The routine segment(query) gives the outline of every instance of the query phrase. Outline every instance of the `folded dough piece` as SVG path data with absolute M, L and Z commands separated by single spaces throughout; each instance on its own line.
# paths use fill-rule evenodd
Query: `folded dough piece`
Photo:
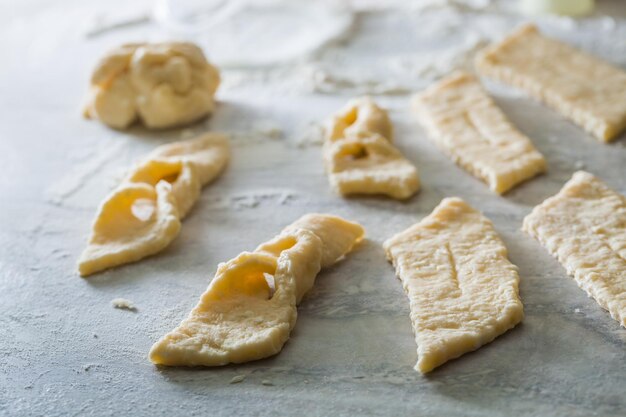
M 376 133 L 386 138 L 389 142 L 393 142 L 393 126 L 387 112 L 376 104 L 370 97 L 366 96 L 351 100 L 337 114 L 333 115 L 327 124 L 326 129 L 326 140 L 331 142 L 336 140 L 366 132 Z
M 200 195 L 201 187 L 216 178 L 224 168 L 229 158 L 228 139 L 222 134 L 209 133 L 194 139 L 165 145 L 158 148 L 146 159 L 137 164 L 118 188 L 107 198 L 98 211 L 88 244 L 78 261 L 78 269 L 81 276 L 86 276 L 116 266 L 133 262 L 158 252 L 166 247 L 177 235 L 180 228 L 180 222 L 186 215 Z M 157 199 L 157 195 L 162 194 L 163 198 Z M 168 227 L 163 226 L 166 218 Z M 172 215 L 176 221 L 172 222 Z
M 504 193 L 524 181 L 529 179 L 546 170 L 546 160 L 535 148 L 528 137 L 519 132 L 507 119 L 474 76 L 464 72 L 456 72 L 413 97 L 413 108 L 420 122 L 426 129 L 431 140 L 456 163 L 488 184 L 491 190 L 499 194 Z
M 180 218 L 184 218 L 199 196 L 202 186 L 206 185 L 215 179 L 223 170 L 229 160 L 230 152 L 228 139 L 225 135 L 217 133 L 206 133 L 196 138 L 164 145 L 157 148 L 152 152 L 132 170 L 125 180 L 129 182 L 141 182 L 154 185 L 163 179 L 173 184 L 173 192 L 177 201 Z
M 601 141 L 608 142 L 616 138 L 619 133 L 626 129 L 626 72 L 599 59 L 558 41 L 543 36 L 535 25 L 527 24 L 516 30 L 502 41 L 487 48 L 477 55 L 475 64 L 479 73 L 521 89 L 554 109 L 592 134 Z
M 405 199 L 411 197 L 419 189 L 420 183 L 417 170 L 391 143 L 393 129 L 386 111 L 377 106 L 369 97 L 353 100 L 328 122 L 326 129 L 326 135 L 323 151 L 324 162 L 331 186 L 341 195 L 360 194 L 384 194 L 397 199 Z
M 253 252 L 244 252 L 230 261 L 219 265 L 215 276 L 198 304 L 178 327 L 154 344 L 148 356 L 154 364 L 174 366 L 218 366 L 230 363 L 240 363 L 268 357 L 280 352 L 295 324 L 297 313 L 296 305 L 313 285 L 315 278 L 321 267 L 330 265 L 343 257 L 362 239 L 365 230 L 359 225 L 330 215 L 312 214 L 304 217 L 285 229 L 279 236 L 261 245 Z M 273 278 L 273 295 L 271 284 Z
M 99 209 L 87 247 L 82 254 L 78 265 L 80 276 L 86 276 L 105 269 L 135 261 L 156 253 L 167 247 L 180 231 L 180 221 L 171 187 L 167 182 L 161 181 L 154 187 L 142 184 L 125 183 L 109 195 Z
M 559 193 L 540 204 L 523 220 L 523 230 L 538 240 L 565 268 L 567 272 L 588 295 L 596 300 L 601 307 L 609 311 L 610 315 L 626 328 L 626 197 L 614 191 L 600 180 L 587 172 L 579 171 L 564 186 Z
M 409 298 L 412 323 L 418 348 L 418 360 L 415 369 L 422 373 L 426 373 L 449 360 L 474 350 L 491 341 L 521 321 L 523 317 L 523 307 L 518 294 L 519 279 L 516 266 L 507 260 L 507 250 L 490 221 L 459 198 L 445 198 L 431 214 L 415 225 L 385 241 L 383 245 L 388 258 L 394 265 L 397 273 Z
M 215 106 L 214 95 L 220 81 L 218 70 L 207 61 L 201 49 L 192 43 L 182 42 L 168 42 L 164 43 L 139 43 L 123 45 L 107 53 L 98 64 L 91 78 L 91 87 L 87 105 L 84 112 L 86 117 L 99 119 L 104 123 L 114 128 L 126 128 L 139 118 L 149 128 L 164 128 L 187 124 L 206 116 L 213 111 Z

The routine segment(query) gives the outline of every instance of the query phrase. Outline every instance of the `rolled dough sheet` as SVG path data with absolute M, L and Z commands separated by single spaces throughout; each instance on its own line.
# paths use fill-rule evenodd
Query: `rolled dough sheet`
M 500 42 L 487 48 L 476 56 L 476 68 L 481 75 L 487 76 L 521 89 L 538 100 L 542 101 L 602 141 L 608 142 L 616 138 L 626 127 L 626 72 L 603 61 L 563 43 L 543 36 L 533 24 L 527 24 L 518 29 Z
M 524 219 L 523 230 L 538 240 L 552 255 L 556 257 L 583 290 L 597 301 L 600 306 L 608 311 L 622 326 L 626 327 L 626 198 L 613 190 L 596 177 L 584 171 L 578 171 L 564 186 L 559 193 L 540 204 Z
M 529 179 L 546 170 L 546 160 L 535 148 L 529 138 L 517 130 L 507 119 L 474 76 L 464 72 L 456 72 L 422 92 L 415 95 L 413 99 L 413 108 L 419 120 L 435 144 L 458 164 L 472 174 L 486 182 L 492 191 L 502 194 L 524 181 Z
M 517 269 L 507 258 L 507 250 L 490 221 L 459 198 L 446 198 L 423 220 L 384 242 L 384 248 L 388 259 L 392 262 L 409 298 L 412 323 L 418 348 L 418 360 L 415 369 L 423 373 L 429 372 L 438 366 L 467 352 L 477 349 L 518 324 L 523 319 L 523 306 L 518 294 L 519 279 Z

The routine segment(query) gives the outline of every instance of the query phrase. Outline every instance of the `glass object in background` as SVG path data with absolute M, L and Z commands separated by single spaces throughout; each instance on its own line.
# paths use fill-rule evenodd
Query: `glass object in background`
M 521 0 L 522 4 L 522 11 L 527 14 L 552 14 L 576 16 L 580 16 L 590 14 L 594 8 L 594 0 Z
M 158 0 L 155 14 L 158 21 L 167 27 L 176 37 L 193 41 L 203 48 L 211 61 L 222 67 L 253 67 L 266 66 L 297 59 L 316 50 L 331 41 L 339 38 L 351 28 L 354 16 L 349 10 L 334 5 L 330 2 L 309 0 Z

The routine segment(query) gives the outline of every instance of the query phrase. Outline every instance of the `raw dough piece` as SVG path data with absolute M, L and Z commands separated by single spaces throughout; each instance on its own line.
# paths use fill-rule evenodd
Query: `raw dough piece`
M 377 105 L 371 98 L 367 96 L 351 100 L 347 105 L 331 118 L 326 127 L 326 140 L 330 142 L 350 136 L 357 136 L 361 133 L 369 132 L 378 134 L 386 138 L 389 142 L 393 142 L 393 127 L 390 119 L 386 111 Z
M 277 354 L 288 339 L 297 317 L 296 306 L 311 287 L 320 268 L 332 264 L 351 251 L 352 247 L 362 239 L 364 231 L 361 226 L 333 216 L 313 214 L 304 217 L 285 229 L 282 233 L 270 241 L 261 245 L 253 252 L 244 252 L 228 262 L 219 265 L 215 276 L 198 304 L 178 327 L 155 343 L 150 352 L 150 360 L 155 364 L 175 366 L 216 366 L 251 361 Z
M 557 195 L 549 198 L 535 208 L 524 220 L 522 229 L 535 238 L 564 266 L 568 274 L 573 276 L 578 285 L 597 301 L 600 306 L 608 311 L 622 326 L 626 327 L 626 198 L 611 189 L 599 179 L 584 171 L 579 171 L 574 174 Z
M 110 301 L 113 308 L 132 311 L 136 311 L 137 310 L 133 303 L 130 300 L 122 298 L 116 298 Z
M 165 145 L 158 148 L 134 168 L 120 186 L 107 198 L 98 211 L 88 245 L 78 261 L 78 268 L 81 276 L 86 276 L 105 269 L 136 261 L 160 251 L 169 245 L 179 232 L 180 223 L 199 196 L 202 185 L 209 183 L 221 173 L 229 158 L 228 139 L 222 134 L 209 133 L 194 139 Z
M 425 374 L 449 360 L 474 350 L 491 341 L 521 321 L 523 317 L 523 306 L 519 298 L 517 267 L 508 261 L 506 248 L 494 229 L 490 221 L 459 198 L 445 198 L 431 214 L 418 223 L 384 242 L 387 257 L 394 265 L 410 301 L 411 319 L 418 348 L 418 360 L 415 369 Z
M 488 76 L 521 89 L 537 99 L 542 101 L 604 142 L 609 142 L 626 128 L 626 72 L 599 59 L 558 41 L 542 36 L 535 25 L 526 24 L 498 43 L 487 48 L 477 56 L 476 67 L 481 75 Z
M 459 165 L 472 174 L 486 182 L 492 191 L 502 194 L 519 184 L 545 171 L 546 163 L 544 158 L 535 148 L 529 139 L 513 126 L 489 96 L 475 77 L 465 72 L 457 72 L 413 97 L 413 108 L 421 123 L 437 146 Z
M 397 199 L 407 199 L 418 191 L 420 183 L 416 168 L 392 145 L 392 126 L 386 111 L 377 106 L 369 97 L 353 100 L 327 124 L 325 142 L 323 148 L 324 163 L 332 187 L 342 195 L 359 194 L 385 194 Z
M 110 127 L 124 129 L 139 119 L 149 128 L 165 128 L 191 123 L 211 113 L 215 108 L 214 95 L 220 80 L 218 70 L 207 61 L 201 49 L 192 43 L 180 42 L 169 42 L 165 43 L 149 43 L 127 44 L 108 52 L 101 60 L 94 71 L 91 80 L 91 88 L 85 112 L 86 117 L 99 119 Z
M 172 190 L 177 201 L 180 218 L 184 218 L 199 196 L 202 186 L 206 185 L 215 179 L 223 170 L 229 159 L 230 153 L 228 139 L 225 135 L 217 133 L 207 133 L 193 139 L 164 145 L 157 148 L 133 169 L 125 180 L 129 182 L 141 182 L 153 185 L 164 179 L 172 184 Z
M 82 253 L 78 262 L 78 269 L 81 276 L 86 276 L 113 267 L 137 261 L 145 257 L 161 251 L 177 236 L 180 229 L 180 221 L 174 197 L 171 190 L 171 185 L 163 180 L 154 187 L 146 184 L 124 183 L 107 197 L 99 209 L 87 247 Z

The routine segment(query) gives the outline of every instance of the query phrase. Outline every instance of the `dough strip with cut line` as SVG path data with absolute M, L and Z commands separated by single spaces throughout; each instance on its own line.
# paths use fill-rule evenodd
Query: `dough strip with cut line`
M 417 344 L 418 359 L 415 369 L 422 373 L 426 373 L 450 360 L 477 349 L 518 324 L 523 319 L 523 306 L 518 294 L 519 278 L 517 268 L 507 259 L 507 250 L 490 221 L 462 200 L 458 198 L 446 198 L 426 217 L 416 224 L 388 239 L 383 245 L 388 259 L 393 263 L 409 299 L 410 315 Z

